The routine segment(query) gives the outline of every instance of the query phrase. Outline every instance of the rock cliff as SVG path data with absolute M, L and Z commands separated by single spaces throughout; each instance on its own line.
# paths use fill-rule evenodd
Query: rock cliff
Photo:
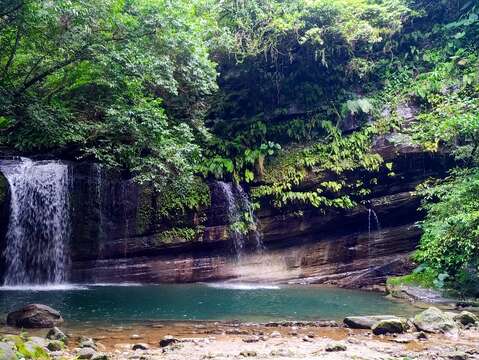
M 348 287 L 360 287 L 382 283 L 386 276 L 401 274 L 411 269 L 409 256 L 416 246 L 421 232 L 414 223 L 422 217 L 418 210 L 419 200 L 414 193 L 415 186 L 430 176 L 443 176 L 451 163 L 446 155 L 426 153 L 415 146 L 395 145 L 388 137 L 376 140 L 375 149 L 388 161 L 393 161 L 396 175 L 390 178 L 386 172 L 379 174 L 379 181 L 367 203 L 351 210 L 322 212 L 315 208 L 301 207 L 302 216 L 298 216 L 298 208 L 291 207 L 283 209 L 262 208 L 257 214 L 258 225 L 266 250 L 262 252 L 243 255 L 239 261 L 233 254 L 233 245 L 229 233 L 229 223 L 224 195 L 214 184 L 210 184 L 211 206 L 195 213 L 179 214 L 174 218 L 160 217 L 161 201 L 146 187 L 141 187 L 121 173 L 109 171 L 91 163 L 71 163 L 72 185 L 72 235 L 70 247 L 71 264 L 70 282 L 185 282 L 236 279 L 244 281 L 262 281 L 333 284 Z M 311 178 L 304 186 L 312 188 L 318 179 Z M 246 247 L 254 240 L 246 239 Z

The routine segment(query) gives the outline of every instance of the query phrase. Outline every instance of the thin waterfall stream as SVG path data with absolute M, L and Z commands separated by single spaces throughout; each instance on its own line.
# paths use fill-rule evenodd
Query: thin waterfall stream
M 371 256 L 371 247 L 374 247 L 376 240 L 376 235 L 372 236 L 371 234 L 373 230 L 372 227 L 372 223 L 374 219 L 375 228 L 375 232 L 376 230 L 379 234 L 377 235 L 380 237 L 382 236 L 381 231 L 381 226 L 377 213 L 372 208 L 368 208 L 368 260 Z
M 252 205 L 247 194 L 239 184 L 234 184 L 229 182 L 217 181 L 216 184 L 221 190 L 226 205 L 227 217 L 230 229 L 230 235 L 232 239 L 235 253 L 238 260 L 243 256 L 247 240 L 250 235 L 255 240 L 254 251 L 256 252 L 260 252 L 264 250 L 264 246 L 261 233 L 258 229 L 256 218 L 254 214 Z
M 0 169 L 7 179 L 10 187 L 10 214 L 6 239 L 6 245 L 3 254 L 5 265 L 4 285 L 10 286 L 27 285 L 54 284 L 64 283 L 67 279 L 67 270 L 69 262 L 68 245 L 71 234 L 70 223 L 70 203 L 69 199 L 70 187 L 69 165 L 58 161 L 35 161 L 25 158 L 20 158 L 13 160 L 0 160 Z

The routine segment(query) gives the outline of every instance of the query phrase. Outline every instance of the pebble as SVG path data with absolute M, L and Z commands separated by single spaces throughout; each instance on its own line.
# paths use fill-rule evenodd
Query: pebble
M 301 339 L 305 342 L 313 342 L 312 338 L 311 338 L 307 336 L 306 336 Z
M 326 352 L 331 352 L 346 351 L 347 349 L 346 345 L 338 343 L 333 343 L 328 345 L 327 345 L 325 349 Z
M 149 345 L 145 343 L 137 343 L 132 346 L 132 349 L 133 351 L 138 350 L 149 350 Z
M 90 347 L 80 348 L 77 355 L 78 359 L 92 359 L 93 357 L 96 353 L 94 349 Z
M 242 339 L 243 342 L 248 343 L 254 343 L 260 341 L 260 337 L 255 335 L 251 336 L 250 336 Z
M 166 335 L 159 343 L 160 347 L 165 347 L 175 343 L 178 341 L 176 338 L 170 335 Z
M 281 333 L 277 332 L 279 331 L 276 331 L 272 332 L 269 336 L 272 338 L 277 338 L 281 337 Z
M 239 355 L 245 357 L 255 357 L 257 356 L 257 352 L 256 351 L 246 350 L 245 351 L 241 351 Z

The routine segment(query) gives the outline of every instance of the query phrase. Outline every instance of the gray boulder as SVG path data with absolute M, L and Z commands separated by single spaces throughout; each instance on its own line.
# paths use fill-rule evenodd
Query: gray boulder
M 389 319 L 383 320 L 378 322 L 372 326 L 372 331 L 374 335 L 395 334 L 400 334 L 406 332 L 408 328 L 407 321 L 403 319 Z
M 450 317 L 442 311 L 435 307 L 431 307 L 426 310 L 416 315 L 413 320 L 414 324 L 418 330 L 430 333 L 443 333 L 451 331 L 458 329 L 457 328 L 454 322 L 451 317 Z
M 453 316 L 453 320 L 458 323 L 465 326 L 470 325 L 479 325 L 479 317 L 476 315 L 470 312 L 466 311 L 462 311 L 460 314 L 456 314 Z
M 392 319 L 399 320 L 399 318 L 395 316 L 391 315 L 379 315 L 375 316 L 356 316 L 346 317 L 343 321 L 346 326 L 350 328 L 357 329 L 370 329 L 377 323 L 384 320 L 388 320 Z
M 51 328 L 63 322 L 63 319 L 58 311 L 55 310 L 48 306 L 40 304 L 29 304 L 18 310 L 11 312 L 7 315 L 7 324 L 11 326 L 23 328 Z

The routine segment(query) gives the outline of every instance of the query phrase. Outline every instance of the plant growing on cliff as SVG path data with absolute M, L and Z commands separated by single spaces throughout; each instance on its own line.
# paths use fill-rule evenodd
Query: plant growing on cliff
M 343 136 L 339 130 L 329 122 L 325 121 L 322 125 L 327 135 L 323 141 L 294 152 L 284 159 L 284 164 L 273 164 L 271 173 L 266 173 L 265 180 L 270 183 L 254 189 L 252 195 L 257 199 L 265 197 L 271 199 L 276 206 L 281 206 L 291 203 L 300 203 L 320 207 L 352 208 L 355 204 L 355 197 L 367 194 L 367 189 L 363 181 L 359 179 L 353 182 L 347 181 L 346 176 L 354 171 L 378 171 L 383 161 L 381 156 L 371 151 L 372 136 L 376 133 L 375 127 L 367 127 L 361 131 L 355 132 L 348 136 Z M 320 179 L 324 179 L 311 190 L 305 191 L 301 189 L 301 182 L 305 180 L 309 172 L 314 174 Z
M 453 280 L 465 279 L 468 273 L 477 276 L 479 251 L 479 169 L 454 170 L 447 179 L 432 184 L 426 184 L 421 187 L 420 192 L 424 197 L 423 209 L 427 211 L 427 216 L 421 224 L 423 231 L 420 246 L 414 257 L 419 261 L 423 262 L 438 272 L 444 272 L 452 276 Z M 479 288 L 474 290 L 479 292 Z

